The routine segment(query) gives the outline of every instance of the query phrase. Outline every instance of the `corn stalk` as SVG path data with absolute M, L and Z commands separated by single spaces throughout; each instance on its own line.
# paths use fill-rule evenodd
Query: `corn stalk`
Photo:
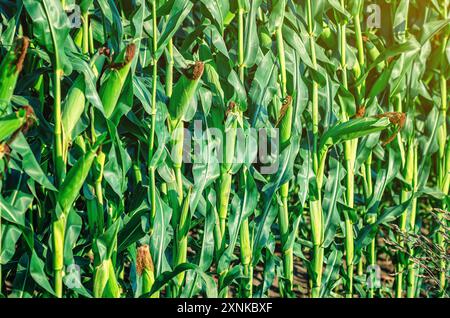
M 446 51 L 450 34 L 450 28 L 447 27 L 442 41 L 440 61 L 441 66 L 440 71 L 439 78 L 441 98 L 440 117 L 443 120 L 438 132 L 438 138 L 439 150 L 438 155 L 439 159 L 438 164 L 438 186 L 445 195 L 449 196 L 450 180 L 450 143 L 448 142 L 447 129 L 448 94 L 448 84 L 446 79 L 448 67 L 448 63 L 446 60 Z M 445 295 L 446 286 L 448 285 L 446 277 L 447 267 L 445 260 L 441 258 L 440 265 L 440 275 L 439 279 L 440 283 L 440 295 Z M 438 231 L 437 241 L 442 250 L 445 251 L 446 247 L 445 240 L 442 225 Z M 442 3 L 443 18 L 448 19 L 449 2 L 447 0 Z M 441 214 L 439 220 L 440 224 L 445 224 L 445 218 Z M 445 210 L 450 208 L 444 203 L 442 207 Z
M 312 82 L 312 103 L 313 147 L 313 167 L 316 177 L 316 188 L 311 189 L 313 194 L 310 197 L 310 213 L 313 245 L 312 268 L 313 268 L 312 279 L 311 297 L 315 298 L 319 297 L 322 284 L 324 250 L 323 246 L 324 232 L 324 227 L 322 207 L 322 199 L 321 192 L 323 173 L 319 171 L 318 143 L 319 141 L 319 85 L 314 79 Z M 307 0 L 307 9 L 308 27 L 310 43 L 310 53 L 315 72 L 317 71 L 316 42 L 316 37 L 314 33 L 315 24 L 313 14 L 313 5 L 311 0 Z

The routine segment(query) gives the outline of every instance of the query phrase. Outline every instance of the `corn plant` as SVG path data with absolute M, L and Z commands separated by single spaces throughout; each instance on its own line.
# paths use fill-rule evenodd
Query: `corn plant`
M 169 298 L 218 297 L 241 298 L 284 297 L 382 298 L 448 297 L 449 256 L 450 158 L 448 99 L 450 52 L 449 1 L 283 0 L 130 0 L 20 0 L 0 2 L 0 295 L 5 297 L 68 298 Z

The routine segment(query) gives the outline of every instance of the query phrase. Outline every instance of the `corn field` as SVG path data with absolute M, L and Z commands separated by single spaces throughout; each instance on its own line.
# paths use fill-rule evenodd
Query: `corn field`
M 450 0 L 0 0 L 0 296 L 11 298 L 267 298 L 382 298 L 449 297 L 450 150 L 449 118 L 450 36 Z

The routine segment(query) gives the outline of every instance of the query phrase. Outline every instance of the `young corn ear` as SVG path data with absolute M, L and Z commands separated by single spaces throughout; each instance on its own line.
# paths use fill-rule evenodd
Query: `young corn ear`
M 97 140 L 93 147 L 80 159 L 76 163 L 70 170 L 67 175 L 62 185 L 61 184 L 61 189 L 58 195 L 58 201 L 64 213 L 68 213 L 70 209 L 75 201 L 84 182 L 90 170 L 96 156 L 98 150 L 105 139 L 105 135 L 101 135 Z
M 333 49 L 337 47 L 337 40 L 335 35 L 332 31 L 330 27 L 324 22 L 323 25 L 323 30 L 320 34 L 320 38 L 325 44 L 328 49 Z
M 94 280 L 93 293 L 95 298 L 120 298 L 120 289 L 117 280 L 115 272 L 113 263 L 111 259 L 105 259 L 100 265 L 95 268 L 94 276 Z
M 109 67 L 102 82 L 99 93 L 104 109 L 105 115 L 108 119 L 112 115 L 123 88 L 126 79 L 131 67 L 132 61 L 136 53 L 136 45 L 132 42 L 123 50 L 120 53 Z
M 288 202 L 289 192 L 289 182 L 285 182 L 280 188 L 280 192 L 282 203 L 279 210 L 279 218 L 281 239 L 283 256 L 284 274 L 287 280 L 286 283 L 286 292 L 291 292 L 293 281 L 293 249 L 287 246 L 286 244 L 288 240 L 290 231 L 289 220 Z M 281 151 L 288 145 L 291 138 L 292 128 L 292 116 L 293 112 L 292 101 L 292 96 L 288 96 L 284 99 L 280 113 L 279 125 L 280 129 L 280 137 Z
M 219 222 L 216 223 L 215 236 L 216 253 L 219 257 L 225 248 L 226 228 L 226 222 L 228 215 L 228 209 L 231 190 L 233 182 L 233 175 L 232 170 L 235 153 L 238 123 L 240 120 L 242 115 L 237 105 L 233 101 L 230 102 L 227 110 L 223 117 L 223 110 L 215 110 L 220 113 L 214 116 L 213 123 L 215 122 L 217 128 L 221 129 L 225 139 L 222 142 L 222 153 L 223 159 L 220 168 L 220 175 L 218 192 L 218 210 Z M 243 245 L 241 245 L 241 260 L 244 265 L 244 267 L 248 269 L 250 264 L 246 253 L 249 249 L 243 249 Z M 228 271 L 226 270 L 220 273 L 219 281 L 222 282 L 226 276 Z M 224 289 L 224 294 L 228 294 L 228 290 Z M 250 292 L 250 288 L 245 289 Z
M 286 96 L 283 102 L 281 107 L 279 120 L 277 124 L 280 129 L 280 138 L 281 148 L 284 149 L 287 145 L 291 137 L 292 129 L 292 114 L 293 110 L 292 105 L 292 96 Z
M 66 100 L 63 106 L 62 121 L 64 156 L 66 162 L 67 159 L 67 152 L 73 130 L 80 119 L 86 107 L 86 100 L 85 91 L 86 85 L 84 79 L 84 77 L 81 73 L 76 79 L 69 90 Z M 91 64 L 92 69 L 95 76 L 96 81 L 102 69 L 108 54 L 109 50 L 104 48 L 100 50 L 98 54 L 93 57 Z
M 18 39 L 15 44 L 13 48 L 9 51 L 3 59 L 0 65 L 0 115 L 1 115 L 8 111 L 10 102 L 16 85 L 19 74 L 21 72 L 24 62 L 29 44 L 29 40 L 26 36 Z
M 204 63 L 200 61 L 196 61 L 192 66 L 184 70 L 184 74 L 182 76 L 174 86 L 172 96 L 169 103 L 168 109 L 170 117 L 170 125 L 173 130 L 179 123 L 182 119 L 190 103 L 194 97 L 195 93 L 204 70 Z
M 241 280 L 241 296 L 247 298 L 251 298 L 253 295 L 253 263 L 252 265 L 253 256 L 252 251 L 253 247 L 252 236 L 250 233 L 249 218 L 245 218 L 241 223 L 239 237 L 240 235 L 240 243 L 241 257 L 240 257 L 243 268 L 243 272 L 244 276 Z M 247 182 L 247 172 L 243 171 L 240 175 L 240 184 L 239 186 L 244 193 L 245 189 Z
M 136 264 L 136 270 L 138 275 L 142 280 L 141 294 L 145 294 L 150 293 L 152 288 L 155 281 L 155 276 L 154 267 L 152 259 L 148 245 L 143 245 L 138 247 L 137 251 Z M 152 294 L 151 298 L 159 298 L 159 292 Z
M 68 91 L 66 100 L 63 106 L 62 123 L 64 133 L 69 140 L 72 131 L 79 120 L 85 108 L 86 103 L 84 75 L 80 74 L 76 79 Z M 109 54 L 109 49 L 103 48 L 99 50 L 98 54 L 93 57 L 90 65 L 95 76 L 94 80 L 97 80 L 105 62 L 105 61 Z
M 365 39 L 365 46 L 369 59 L 373 62 L 377 60 L 380 55 L 381 54 L 379 50 L 372 42 L 367 39 Z M 376 65 L 376 70 L 380 73 L 385 69 L 386 65 L 385 61 L 382 61 Z
M 172 155 L 173 165 L 176 177 L 178 197 L 180 203 L 183 197 L 181 168 L 183 155 L 184 128 L 182 124 L 182 120 L 187 110 L 189 105 L 194 97 L 199 83 L 204 70 L 204 62 L 198 61 L 190 67 L 184 70 L 184 73 L 173 89 L 173 93 L 168 106 L 169 116 L 169 128 L 172 134 Z

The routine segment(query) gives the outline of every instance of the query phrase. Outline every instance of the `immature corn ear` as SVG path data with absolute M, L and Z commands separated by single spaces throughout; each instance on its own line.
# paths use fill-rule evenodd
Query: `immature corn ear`
M 142 294 L 150 293 L 154 283 L 155 279 L 153 262 L 150 254 L 149 245 L 143 245 L 137 248 L 136 269 L 137 273 L 142 279 Z M 153 298 L 158 297 L 157 292 L 151 297 Z
M 131 43 L 120 53 L 109 67 L 105 74 L 104 80 L 101 86 L 99 95 L 103 104 L 105 114 L 108 119 L 111 116 L 115 108 L 131 66 L 131 63 L 136 53 L 136 47 L 134 43 Z
M 120 286 L 117 280 L 113 264 L 111 259 L 104 259 L 95 269 L 94 276 L 93 293 L 95 298 L 119 298 L 121 293 Z
M 79 48 L 82 48 L 83 38 L 83 29 L 81 28 L 80 27 L 76 33 L 75 32 L 74 41 L 75 45 Z
M 81 117 L 85 108 L 86 103 L 84 75 L 80 74 L 76 79 L 72 85 L 68 92 L 67 98 L 63 106 L 62 123 L 65 139 L 71 139 L 71 134 L 75 126 Z M 91 63 L 91 67 L 93 72 L 95 76 L 94 80 L 97 80 L 100 73 L 107 57 L 107 49 L 100 49 L 97 55 L 93 57 Z
M 362 38 L 365 42 L 366 49 L 369 57 L 372 62 L 376 61 L 380 54 L 381 54 L 377 47 L 366 37 Z M 379 73 L 381 73 L 384 69 L 386 65 L 385 61 L 383 61 L 378 64 L 377 64 L 376 68 Z
M 232 167 L 235 154 L 236 143 L 238 123 L 238 118 L 239 114 L 238 112 L 238 108 L 235 102 L 231 101 L 226 111 L 225 116 L 224 134 L 223 155 L 224 156 L 223 161 L 221 168 L 224 173 L 229 173 Z
M 224 244 L 223 236 L 224 236 L 226 221 L 228 210 L 229 199 L 231 191 L 233 175 L 232 174 L 233 160 L 235 155 L 238 123 L 239 117 L 239 108 L 232 100 L 229 104 L 225 114 L 225 123 L 222 128 L 224 135 L 223 143 L 222 147 L 223 151 L 223 162 L 220 167 L 220 174 L 218 194 L 219 194 L 218 200 L 219 206 L 218 212 L 219 216 L 219 223 L 220 235 L 222 238 L 218 242 L 222 248 Z
M 280 128 L 280 141 L 283 148 L 289 140 L 291 136 L 292 130 L 292 98 L 291 96 L 287 96 L 283 101 L 283 103 L 280 111 L 280 115 L 276 126 Z
M 8 162 L 9 160 L 10 149 L 7 143 L 0 143 L 0 185 L 6 171 Z
M 7 115 L 0 118 L 0 142 L 11 140 L 18 131 L 27 131 L 32 124 L 35 120 L 33 109 L 29 106 L 26 106 L 11 114 Z
M 107 135 L 101 135 L 91 149 L 87 151 L 85 155 L 80 159 L 76 163 L 70 170 L 67 175 L 61 187 L 61 189 L 58 195 L 58 201 L 64 213 L 67 214 L 75 201 L 79 193 L 90 170 L 99 148 L 104 141 Z
M 73 130 L 80 119 L 86 107 L 86 102 L 85 89 L 86 87 L 83 74 L 80 74 L 76 79 L 69 90 L 68 94 L 63 106 L 62 120 L 63 138 L 63 153 L 64 161 L 67 161 L 67 153 Z M 95 76 L 94 80 L 97 80 L 101 72 L 106 59 L 109 57 L 109 49 L 105 48 L 101 48 L 96 56 L 94 56 L 91 62 L 91 67 Z
M 0 65 L 0 115 L 6 112 L 7 110 L 16 85 L 19 74 L 21 72 L 26 55 L 29 44 L 29 40 L 26 36 L 17 40 L 14 46 L 7 54 L 3 59 Z
M 336 48 L 338 44 L 336 35 L 334 34 L 329 25 L 327 25 L 324 21 L 323 24 L 323 29 L 321 33 L 320 34 L 320 38 L 325 44 L 327 49 L 332 49 Z
M 170 121 L 172 129 L 176 127 L 181 120 L 187 109 L 191 101 L 195 95 L 196 90 L 204 70 L 204 63 L 198 60 L 195 64 L 190 67 L 182 72 L 184 73 L 175 86 L 173 90 L 172 98 L 170 100 L 168 109 L 170 116 Z

